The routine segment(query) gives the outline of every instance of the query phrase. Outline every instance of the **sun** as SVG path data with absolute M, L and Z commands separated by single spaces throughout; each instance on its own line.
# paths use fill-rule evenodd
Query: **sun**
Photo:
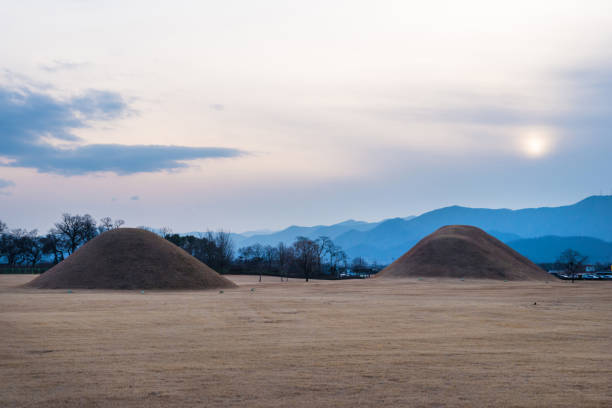
M 549 132 L 539 130 L 534 132 L 533 130 L 525 133 L 521 139 L 521 149 L 526 156 L 533 158 L 539 158 L 545 156 L 551 149 L 551 137 Z
M 525 140 L 525 149 L 526 153 L 530 156 L 536 157 L 541 156 L 546 152 L 546 142 L 543 137 L 533 136 Z

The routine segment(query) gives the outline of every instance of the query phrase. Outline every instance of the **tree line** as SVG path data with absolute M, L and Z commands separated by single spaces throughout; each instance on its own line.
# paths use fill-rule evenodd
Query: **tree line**
M 20 228 L 9 229 L 7 225 L 0 220 L 0 259 L 4 258 L 9 266 L 22 265 L 34 266 L 40 263 L 45 258 L 52 258 L 54 264 L 59 263 L 85 243 L 99 234 L 108 230 L 121 227 L 125 223 L 122 219 L 113 220 L 109 217 L 104 217 L 97 222 L 91 215 L 72 215 L 68 213 L 64 213 L 59 221 L 44 235 L 39 235 L 37 230 L 28 230 Z
M 227 273 L 230 271 L 234 257 L 234 245 L 230 233 L 222 231 L 214 232 L 208 231 L 197 236 L 192 235 L 182 236 L 178 234 L 172 234 L 169 228 L 165 227 L 161 229 L 161 234 L 164 238 L 178 246 L 216 271 L 222 273 Z
M 230 233 L 222 231 L 213 232 L 208 231 L 197 236 L 173 234 L 169 228 L 163 227 L 160 232 L 162 236 L 220 273 L 253 274 L 265 275 L 274 275 L 282 278 L 299 277 L 308 280 L 312 278 L 339 278 L 349 269 L 365 273 L 372 273 L 372 268 L 363 258 L 356 258 L 352 263 L 348 261 L 346 253 L 329 238 L 323 236 L 313 240 L 305 237 L 298 237 L 292 245 L 287 245 L 282 242 L 275 246 L 256 244 L 239 248 L 235 257 L 234 245 Z
M 262 275 L 276 275 L 284 278 L 299 277 L 308 280 L 312 278 L 339 278 L 348 276 L 349 272 L 355 274 L 371 274 L 379 270 L 376 264 L 371 265 L 362 258 L 356 258 L 350 261 L 345 252 L 328 237 L 322 236 L 316 239 L 298 237 L 290 246 L 282 242 L 275 246 L 256 244 L 236 250 L 230 233 L 223 231 L 201 233 L 197 235 L 181 235 L 173 233 L 170 228 L 164 227 L 156 231 L 148 227 L 140 226 L 139 228 L 159 233 L 163 237 L 220 273 L 259 274 L 261 279 Z M 103 232 L 121 227 L 124 223 L 122 219 L 113 220 L 108 216 L 97 221 L 89 214 L 84 215 L 64 213 L 58 222 L 44 235 L 39 235 L 37 230 L 9 229 L 5 223 L 0 220 L 0 260 L 11 266 L 21 265 L 34 267 L 42 263 L 59 263 L 85 243 Z
M 256 244 L 239 249 L 237 258 L 234 263 L 234 273 L 259 273 L 261 281 L 262 274 L 275 275 L 283 277 L 302 277 L 307 281 L 312 278 L 328 278 L 337 279 L 348 276 L 349 272 L 353 275 L 368 275 L 378 272 L 379 269 L 376 264 L 372 265 L 362 258 L 354 258 L 351 262 L 346 253 L 328 237 L 322 236 L 316 239 L 300 236 L 290 246 L 282 242 L 275 246 Z

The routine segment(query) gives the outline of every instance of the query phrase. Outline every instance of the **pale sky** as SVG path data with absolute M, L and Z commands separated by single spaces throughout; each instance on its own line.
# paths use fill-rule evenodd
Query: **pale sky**
M 0 1 L 0 218 L 10 226 L 48 230 L 64 211 L 126 219 L 127 225 L 170 226 L 175 232 L 223 228 L 232 231 L 332 223 L 348 219 L 373 220 L 415 214 L 448 205 L 515 208 L 573 203 L 587 196 L 612 191 L 612 2 L 608 1 L 413 1 L 104 1 Z

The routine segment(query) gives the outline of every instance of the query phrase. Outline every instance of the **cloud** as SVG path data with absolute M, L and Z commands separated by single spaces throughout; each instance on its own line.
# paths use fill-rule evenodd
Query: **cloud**
M 559 118 L 560 122 L 574 130 L 581 130 L 599 134 L 609 140 L 609 130 L 612 123 L 612 68 L 608 65 L 603 65 L 571 70 L 562 74 L 562 78 L 567 89 L 571 90 L 568 96 L 568 101 L 572 108 L 572 114 Z
M 50 63 L 41 65 L 40 68 L 48 72 L 54 72 L 68 70 L 74 70 L 82 67 L 88 64 L 87 63 L 62 60 L 54 60 Z
M 68 175 L 78 175 L 99 172 L 112 172 L 122 175 L 144 172 L 154 172 L 171 169 L 176 169 L 188 167 L 181 161 L 208 158 L 234 157 L 240 154 L 234 149 L 218 148 L 146 145 L 92 144 L 67 149 L 50 147 L 34 148 L 28 153 L 21 154 L 10 166 L 36 168 L 41 172 Z
M 24 88 L 13 90 L 0 88 L 0 155 L 8 160 L 8 166 L 34 168 L 40 172 L 67 175 L 79 175 L 97 172 L 113 172 L 119 174 L 129 174 L 141 172 L 153 172 L 183 168 L 187 166 L 184 161 L 197 159 L 235 157 L 244 153 L 240 150 L 220 147 L 200 147 L 144 145 L 98 144 L 81 144 L 82 140 L 71 132 L 75 129 L 88 127 L 91 120 L 108 121 L 127 116 L 132 112 L 122 97 L 114 92 L 93 90 L 67 100 L 58 100 L 48 95 Z M 49 138 L 61 141 L 62 145 L 50 144 Z
M 132 113 L 121 96 L 116 93 L 105 91 L 91 90 L 85 94 L 74 98 L 70 102 L 70 106 L 74 112 L 78 112 L 86 118 L 94 120 L 111 120 Z
M 498 101 L 491 101 L 491 104 L 474 105 L 472 101 L 469 106 L 461 106 L 452 108 L 443 106 L 435 108 L 414 108 L 378 110 L 377 113 L 386 118 L 396 120 L 414 120 L 440 123 L 463 124 L 472 124 L 502 126 L 510 126 L 527 124 L 541 121 L 546 119 L 546 115 L 538 114 L 533 112 L 497 106 Z
M 535 93 L 527 95 L 513 94 L 489 94 L 476 91 L 457 91 L 439 95 L 438 103 L 425 107 L 412 105 L 389 107 L 377 107 L 368 111 L 375 117 L 402 123 L 430 123 L 448 126 L 454 134 L 470 134 L 476 137 L 481 131 L 484 137 L 499 135 L 501 140 L 519 129 L 535 127 L 551 129 L 563 134 L 569 146 L 588 145 L 612 146 L 612 140 L 609 136 L 609 130 L 612 125 L 612 66 L 605 62 L 549 72 L 542 78 L 545 88 L 552 89 L 555 95 L 556 104 L 541 103 L 547 99 Z
M 0 189 L 2 189 L 8 187 L 15 186 L 15 183 L 12 181 L 4 179 L 0 179 Z
M 223 104 L 211 104 L 210 107 L 211 110 L 222 111 L 226 108 L 225 107 Z
M 3 191 L 4 188 L 15 186 L 15 183 L 12 181 L 0 178 L 0 195 L 10 195 L 10 193 L 6 191 Z
M 133 196 L 132 197 L 131 195 L 130 200 L 137 201 L 141 198 L 140 197 L 136 195 Z

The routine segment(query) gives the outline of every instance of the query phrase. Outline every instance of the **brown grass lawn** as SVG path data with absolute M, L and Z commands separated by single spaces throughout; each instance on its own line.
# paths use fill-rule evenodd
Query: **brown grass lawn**
M 607 282 L 520 282 L 439 280 L 399 280 L 325 281 L 280 283 L 279 278 L 267 278 L 259 285 L 256 277 L 231 277 L 241 287 L 224 291 L 141 291 L 43 290 L 14 288 L 32 277 L 0 275 L 0 407 L 77 407 L 170 407 L 207 406 L 282 407 L 483 406 L 578 407 L 589 406 L 612 407 L 612 284 Z

